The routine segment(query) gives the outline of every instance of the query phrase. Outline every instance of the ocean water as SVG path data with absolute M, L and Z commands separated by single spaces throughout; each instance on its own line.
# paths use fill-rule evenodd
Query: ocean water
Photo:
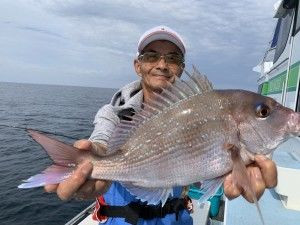
M 87 206 L 93 201 L 80 201 L 72 200 L 65 202 L 59 200 L 56 194 L 49 194 L 44 192 L 42 188 L 28 189 L 18 189 L 17 187 L 23 179 L 26 179 L 32 175 L 37 174 L 52 163 L 41 147 L 28 136 L 25 130 L 5 127 L 1 125 L 9 125 L 25 127 L 66 135 L 75 139 L 57 136 L 57 138 L 65 142 L 72 143 L 77 139 L 88 138 L 93 128 L 93 120 L 96 113 L 101 106 L 108 103 L 115 90 L 111 89 L 78 87 L 45 85 L 6 83 L 0 83 L 0 191 L 0 224 L 12 224 L 16 225 L 39 224 L 55 225 L 64 224 Z

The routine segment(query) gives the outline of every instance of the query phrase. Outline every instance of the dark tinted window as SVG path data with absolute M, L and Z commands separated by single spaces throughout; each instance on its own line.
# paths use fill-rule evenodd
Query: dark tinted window
M 300 12 L 299 8 L 300 10 L 299 4 L 298 2 L 297 14 L 296 23 L 295 29 L 295 33 L 297 33 L 300 29 Z
M 277 47 L 276 46 L 278 41 L 278 37 L 280 29 L 281 22 L 282 18 L 279 18 L 277 22 L 277 23 L 274 34 L 271 44 L 271 48 Z
M 286 46 L 288 39 L 290 31 L 291 24 L 293 16 L 293 9 L 289 9 L 288 11 L 287 9 L 287 13 L 281 20 L 281 22 L 279 31 L 277 44 L 274 59 L 274 63 L 276 62 L 284 50 Z
M 298 90 L 298 94 L 296 107 L 296 111 L 299 112 L 300 112 L 300 90 Z

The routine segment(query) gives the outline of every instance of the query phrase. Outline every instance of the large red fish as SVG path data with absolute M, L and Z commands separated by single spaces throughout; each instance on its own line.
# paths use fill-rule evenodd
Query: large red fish
M 142 110 L 134 115 L 130 121 L 126 120 L 120 122 L 108 145 L 110 155 L 100 157 L 89 152 L 82 151 L 31 130 L 29 132 L 33 139 L 43 146 L 55 163 L 40 174 L 30 178 L 19 188 L 29 188 L 62 181 L 73 171 L 78 164 L 84 160 L 88 159 L 95 165 L 90 178 L 120 181 L 132 194 L 138 198 L 151 204 L 155 204 L 162 200 L 163 204 L 171 193 L 174 186 L 183 186 L 198 182 L 202 182 L 208 191 L 202 198 L 208 198 L 222 183 L 226 174 L 231 171 L 235 183 L 251 191 L 251 185 L 247 174 L 245 165 L 251 162 L 255 154 L 261 154 L 268 155 L 281 143 L 285 141 L 290 137 L 300 134 L 300 114 L 281 105 L 272 99 L 255 93 L 243 90 L 213 90 L 211 84 L 206 77 L 194 72 L 188 81 L 176 80 L 175 84 L 171 84 L 149 104 L 145 104 Z

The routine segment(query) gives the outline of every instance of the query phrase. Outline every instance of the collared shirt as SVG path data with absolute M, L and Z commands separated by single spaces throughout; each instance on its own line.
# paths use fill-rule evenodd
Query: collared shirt
M 120 121 L 121 115 L 128 115 L 128 113 L 139 110 L 143 101 L 143 94 L 140 81 L 135 81 L 125 86 L 114 94 L 110 103 L 102 107 L 97 113 L 94 120 L 94 130 L 91 135 L 89 139 L 94 142 L 98 142 L 102 144 L 106 145 L 114 130 L 116 126 Z M 107 152 L 107 154 L 111 154 L 114 152 Z

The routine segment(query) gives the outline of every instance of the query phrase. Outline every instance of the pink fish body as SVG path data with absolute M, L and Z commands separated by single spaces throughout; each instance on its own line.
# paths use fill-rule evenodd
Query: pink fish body
M 118 181 L 138 198 L 151 204 L 164 203 L 171 193 L 174 186 L 183 186 L 198 182 L 204 183 L 204 188 L 209 190 L 203 199 L 209 197 L 222 183 L 225 175 L 232 170 L 236 183 L 241 185 L 245 188 L 251 188 L 246 172 L 245 164 L 250 163 L 255 154 L 269 154 L 280 144 L 292 136 L 300 134 L 300 115 L 290 109 L 284 107 L 272 99 L 252 92 L 241 90 L 213 90 L 211 85 L 207 78 L 195 71 L 188 81 L 178 80 L 160 93 L 151 103 L 144 105 L 143 109 L 128 120 L 121 121 L 117 127 L 108 145 L 111 155 L 99 156 L 79 150 L 34 131 L 29 131 L 30 135 L 45 148 L 55 164 L 47 169 L 41 174 L 29 178 L 20 188 L 27 188 L 45 185 L 51 183 L 57 183 L 65 179 L 76 166 L 85 159 L 90 159 L 94 166 L 91 178 Z

